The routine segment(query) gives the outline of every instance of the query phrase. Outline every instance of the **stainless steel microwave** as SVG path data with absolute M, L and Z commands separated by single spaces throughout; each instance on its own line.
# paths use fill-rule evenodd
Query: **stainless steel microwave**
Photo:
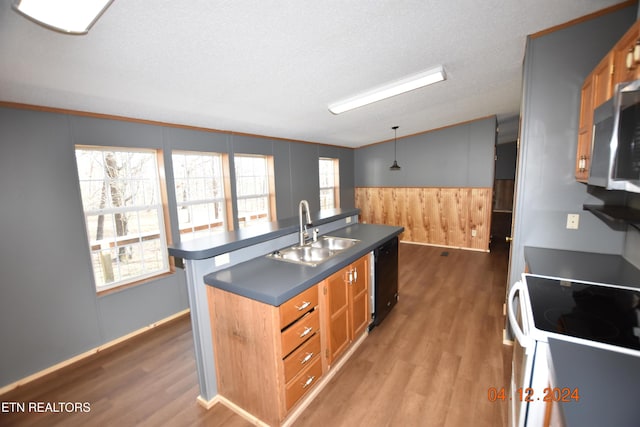
M 640 80 L 617 84 L 612 98 L 594 110 L 592 150 L 590 173 L 588 184 L 614 190 L 622 190 L 631 192 L 640 193 Z

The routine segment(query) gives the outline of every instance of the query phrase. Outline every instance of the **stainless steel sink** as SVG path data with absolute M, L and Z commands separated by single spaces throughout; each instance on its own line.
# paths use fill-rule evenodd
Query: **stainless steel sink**
M 360 240 L 328 236 L 323 236 L 316 241 L 302 246 L 296 245 L 276 251 L 266 256 L 268 257 L 277 260 L 312 266 L 316 266 L 358 243 Z
M 347 249 L 351 247 L 359 242 L 359 240 L 346 238 L 327 236 L 322 236 L 316 242 L 312 242 L 311 245 L 313 247 L 322 248 L 326 248 L 333 251 L 341 251 Z

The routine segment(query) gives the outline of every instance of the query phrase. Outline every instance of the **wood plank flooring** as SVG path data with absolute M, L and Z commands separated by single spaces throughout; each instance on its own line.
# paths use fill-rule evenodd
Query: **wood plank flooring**
M 488 402 L 488 387 L 508 387 L 510 367 L 511 347 L 502 345 L 503 314 L 508 252 L 506 246 L 492 248 L 492 253 L 486 253 L 400 244 L 400 301 L 381 325 L 373 330 L 355 354 L 295 423 L 295 427 L 316 426 L 506 426 L 507 403 Z M 206 410 L 196 403 L 198 389 L 189 318 L 182 318 L 77 364 L 1 396 L 0 402 L 86 402 L 91 404 L 89 413 L 0 413 L 0 426 L 248 426 L 252 425 L 220 404 Z

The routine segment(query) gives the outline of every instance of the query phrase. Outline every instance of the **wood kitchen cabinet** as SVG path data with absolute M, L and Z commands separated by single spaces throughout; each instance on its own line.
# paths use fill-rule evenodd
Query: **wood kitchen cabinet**
M 580 120 L 579 124 L 575 174 L 576 180 L 582 182 L 587 182 L 589 175 L 589 170 L 591 157 L 592 145 L 593 113 L 594 109 L 610 98 L 612 93 L 613 71 L 613 61 L 614 57 L 611 53 L 605 57 L 585 80 L 581 92 Z
M 213 287 L 207 287 L 213 337 L 219 395 L 269 425 L 280 425 L 294 405 L 316 384 L 324 372 L 321 354 L 320 309 L 319 304 L 318 285 L 315 285 L 278 307 L 267 304 Z
M 351 343 L 366 331 L 371 319 L 369 307 L 369 256 L 364 256 L 355 262 L 335 273 L 321 283 L 325 310 L 325 324 L 326 354 L 327 364 L 330 365 L 342 355 L 349 347 Z
M 576 181 L 587 183 L 589 175 L 592 146 L 593 116 L 594 109 L 612 97 L 615 85 L 622 82 L 634 80 L 640 78 L 640 57 L 638 62 L 629 59 L 633 59 L 633 50 L 640 39 L 640 21 L 637 21 L 624 35 L 586 78 L 582 87 L 581 94 L 580 115 L 575 170 Z

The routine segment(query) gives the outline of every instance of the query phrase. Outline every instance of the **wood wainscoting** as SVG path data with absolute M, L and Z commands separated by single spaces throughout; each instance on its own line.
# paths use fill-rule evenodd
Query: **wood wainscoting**
M 489 251 L 491 215 L 492 207 L 492 188 L 446 188 L 424 187 L 356 187 L 355 192 L 355 206 L 361 210 L 361 222 L 403 226 L 405 230 L 401 237 L 401 241 L 485 251 Z

